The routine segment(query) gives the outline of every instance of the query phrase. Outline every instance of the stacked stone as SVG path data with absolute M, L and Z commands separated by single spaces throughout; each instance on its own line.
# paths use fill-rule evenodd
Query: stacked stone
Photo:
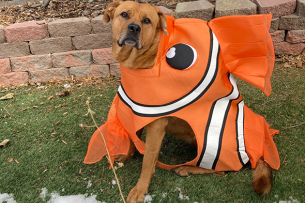
M 85 17 L 57 20 L 48 24 L 44 21 L 37 21 L 20 23 L 14 24 L 5 28 L 0 24 L 0 85 L 4 86 L 11 85 L 26 84 L 29 80 L 33 82 L 46 82 L 54 78 L 60 80 L 70 78 L 72 75 L 77 78 L 90 76 L 99 77 L 105 77 L 109 75 L 115 76 L 119 76 L 117 61 L 113 59 L 111 49 L 112 41 L 111 24 L 104 24 L 102 21 L 102 15 L 91 20 Z
M 305 48 L 305 0 L 275 0 L 271 1 L 267 0 L 253 0 L 258 6 L 258 12 L 262 14 L 268 13 L 272 13 L 273 16 L 271 34 L 274 44 L 275 52 L 277 55 L 282 54 L 298 54 L 302 53 Z

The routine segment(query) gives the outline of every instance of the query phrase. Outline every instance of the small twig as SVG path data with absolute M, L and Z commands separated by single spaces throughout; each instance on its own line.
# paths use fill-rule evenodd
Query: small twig
M 287 129 L 297 127 L 301 125 L 305 124 L 305 122 L 302 122 L 296 125 L 292 126 L 291 126 L 284 128 Z
M 108 160 L 110 163 L 112 169 L 115 176 L 120 193 L 121 196 L 124 203 L 126 203 L 126 201 L 125 200 L 122 192 L 121 189 L 117 175 L 113 166 L 109 150 L 108 150 L 106 141 L 96 122 L 93 116 L 93 112 L 90 107 L 90 101 L 89 103 L 90 98 L 90 96 L 87 101 L 86 102 L 86 103 L 88 107 L 88 113 L 90 113 L 90 114 L 95 126 L 99 131 L 103 139 L 108 156 L 106 156 Z
M 2 108 L 9 114 L 10 118 L 11 117 L 10 113 L 7 111 L 5 107 Z

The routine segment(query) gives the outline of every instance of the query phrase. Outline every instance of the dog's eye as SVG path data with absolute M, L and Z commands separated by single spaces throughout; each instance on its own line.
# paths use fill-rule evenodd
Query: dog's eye
M 182 44 L 177 44 L 171 47 L 168 51 L 166 55 L 166 60 L 168 64 L 172 67 L 176 69 L 183 70 L 190 68 L 195 62 L 197 58 L 197 53 L 195 49 L 189 45 L 180 43 Z
M 129 17 L 127 12 L 124 12 L 120 14 L 123 18 L 128 18 Z
M 143 21 L 144 24 L 150 24 L 151 22 L 149 18 L 145 18 Z

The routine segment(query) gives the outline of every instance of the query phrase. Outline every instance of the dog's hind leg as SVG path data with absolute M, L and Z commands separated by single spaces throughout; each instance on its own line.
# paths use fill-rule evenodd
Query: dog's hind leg
M 165 135 L 165 129 L 168 123 L 167 118 L 160 118 L 147 125 L 146 130 L 146 140 L 145 151 L 143 161 L 141 174 L 139 179 L 136 185 L 129 193 L 127 198 L 127 202 L 131 203 L 140 202 L 144 201 L 145 195 L 148 191 L 149 185 L 153 176 L 155 172 L 156 161 L 157 162 L 161 147 L 162 141 Z
M 173 169 L 176 174 L 180 176 L 188 176 L 192 174 L 210 174 L 223 175 L 224 173 L 224 172 L 212 170 L 213 169 L 207 169 L 195 166 L 181 166 L 174 169 Z
M 135 152 L 136 149 L 134 144 L 132 140 L 130 140 L 130 147 L 128 152 L 127 155 L 119 154 L 120 155 L 115 155 L 114 158 L 115 161 L 124 162 L 130 159 L 134 156 Z
M 270 191 L 272 187 L 272 169 L 269 165 L 269 164 L 265 162 L 262 158 L 260 158 L 257 163 L 256 167 L 253 173 L 253 187 L 254 191 L 264 196 L 270 193 Z
M 130 138 L 130 147 L 127 155 L 115 155 L 114 158 L 115 161 L 124 162 L 130 159 L 134 156 L 135 152 L 136 149 L 134 144 L 132 140 Z M 141 138 L 142 133 L 144 128 L 141 129 L 136 133 L 139 138 Z

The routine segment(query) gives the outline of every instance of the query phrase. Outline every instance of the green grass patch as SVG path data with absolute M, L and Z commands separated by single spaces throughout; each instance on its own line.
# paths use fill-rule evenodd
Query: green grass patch
M 108 111 L 118 86 L 119 82 L 112 79 L 107 79 L 102 82 L 90 82 L 71 84 L 70 94 L 64 97 L 57 97 L 56 94 L 66 89 L 62 86 L 66 83 L 56 84 L 44 84 L 45 88 L 39 88 L 35 86 L 1 89 L 0 98 L 10 92 L 14 94 L 14 99 L 0 101 L 0 142 L 5 139 L 11 140 L 4 148 L 0 148 L 0 194 L 6 193 L 12 194 L 17 203 L 30 202 L 47 202 L 50 198 L 51 192 L 55 192 L 62 196 L 82 194 L 97 195 L 97 200 L 108 203 L 121 202 L 117 185 L 112 185 L 113 175 L 105 158 L 96 164 L 87 165 L 83 163 L 89 141 L 96 128 L 92 127 L 81 127 L 80 124 L 92 126 L 93 122 L 87 113 L 88 109 L 85 103 L 89 96 L 96 121 L 100 125 L 106 121 Z M 258 89 L 238 79 L 240 90 L 245 100 L 245 104 L 255 112 L 265 117 L 272 127 L 280 130 L 280 134 L 274 137 L 281 159 L 281 168 L 274 173 L 274 184 L 270 195 L 262 198 L 252 190 L 251 171 L 247 166 L 239 172 L 230 172 L 221 177 L 213 175 L 196 175 L 188 177 L 179 177 L 172 172 L 157 168 L 149 189 L 149 193 L 153 198 L 153 202 L 273 202 L 298 200 L 300 202 L 305 202 L 305 143 L 304 135 L 305 129 L 305 69 L 284 69 L 281 64 L 277 64 L 272 77 L 273 92 L 268 98 Z M 140 174 L 142 163 L 142 156 L 137 152 L 134 158 L 125 163 L 125 166 L 117 170 L 118 175 L 124 196 L 127 197 L 129 190 L 135 186 Z M 186 147 L 191 151 L 192 147 L 183 145 L 167 135 L 160 159 L 167 163 L 172 163 L 178 159 L 174 151 Z M 44 201 L 40 196 L 42 188 L 46 188 L 48 192 Z M 184 155 L 181 160 L 196 156 L 196 154 Z M 181 201 L 179 194 L 186 199 Z M 10 157 L 13 161 L 7 162 Z

